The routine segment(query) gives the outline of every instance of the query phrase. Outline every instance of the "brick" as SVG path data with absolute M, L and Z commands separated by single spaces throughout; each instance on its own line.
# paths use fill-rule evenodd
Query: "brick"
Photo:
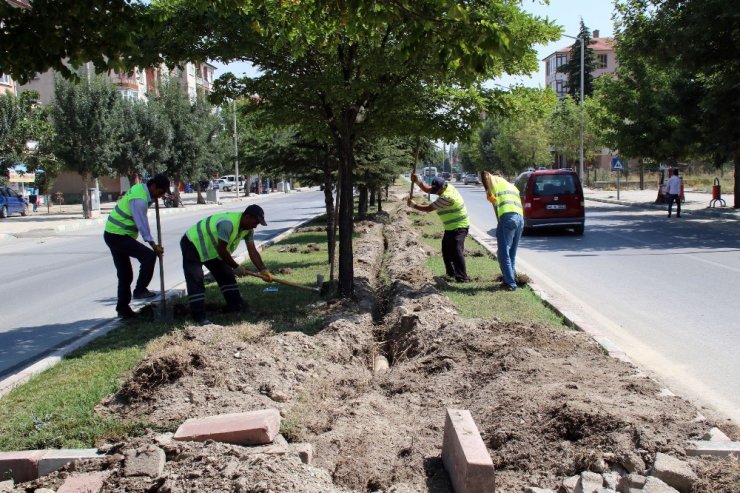
M 102 489 L 105 481 L 111 473 L 107 471 L 103 471 L 101 472 L 77 473 L 72 474 L 68 477 L 57 491 L 57 493 L 99 493 Z
M 204 441 L 209 440 L 242 445 L 261 445 L 271 443 L 279 431 L 281 419 L 278 409 L 269 409 L 244 413 L 236 413 L 213 416 L 205 418 L 197 418 L 189 419 L 179 427 L 174 436 L 174 440 L 185 441 Z
M 292 444 L 290 448 L 292 452 L 298 456 L 304 464 L 311 464 L 313 459 L 314 453 L 313 446 L 309 443 L 296 443 Z
M 0 452 L 0 480 L 13 479 L 16 483 L 28 481 L 39 478 L 38 463 L 45 451 L 39 450 L 33 450 L 31 451 L 20 451 Z
M 698 479 L 698 477 L 687 463 L 664 453 L 657 453 L 650 475 L 655 477 L 682 493 L 690 493 L 693 485 Z
M 740 442 L 734 441 L 690 441 L 691 445 L 685 449 L 688 456 L 708 455 L 722 457 L 726 457 L 731 456 L 740 457 Z
M 447 409 L 443 442 L 442 454 L 443 464 L 449 474 L 455 493 L 495 493 L 495 475 L 493 463 L 470 412 L 466 410 Z
M 39 461 L 38 469 L 39 477 L 42 477 L 60 469 L 66 465 L 77 460 L 86 459 L 95 459 L 103 456 L 99 453 L 97 449 L 51 449 L 43 451 L 45 452 Z

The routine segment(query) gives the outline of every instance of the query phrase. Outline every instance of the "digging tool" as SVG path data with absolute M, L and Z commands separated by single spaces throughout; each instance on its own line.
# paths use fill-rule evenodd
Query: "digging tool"
M 172 310 L 168 310 L 166 300 L 164 274 L 163 259 L 162 255 L 158 255 L 159 264 L 161 299 L 154 313 L 154 317 L 156 321 L 169 322 L 173 321 L 174 317 Z M 159 199 L 155 199 L 155 212 L 157 228 L 157 241 L 159 246 L 162 247 L 162 242 L 161 225 L 159 209 Z
M 412 165 L 412 171 L 411 169 L 412 174 L 415 174 L 416 170 L 416 164 L 417 164 L 420 145 L 420 141 L 418 138 L 417 141 L 415 148 L 414 161 Z M 414 183 L 412 180 L 411 182 L 409 199 L 413 198 L 414 187 Z
M 320 291 L 323 284 L 323 275 L 319 274 L 317 276 L 317 287 L 312 287 L 306 286 L 286 280 L 280 279 L 273 277 L 273 282 L 280 284 L 318 293 Z M 261 278 L 262 276 L 258 272 L 248 271 L 245 271 L 246 275 L 252 276 Z

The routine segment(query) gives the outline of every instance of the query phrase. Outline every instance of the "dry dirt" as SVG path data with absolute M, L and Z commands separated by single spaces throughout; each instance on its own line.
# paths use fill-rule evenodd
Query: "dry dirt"
M 703 478 L 696 491 L 730 492 L 734 480 L 716 462 L 684 458 L 685 441 L 700 437 L 717 422 L 697 420 L 697 409 L 679 397 L 659 397 L 660 386 L 632 365 L 608 357 L 586 334 L 540 325 L 502 323 L 497 320 L 462 320 L 448 299 L 440 295 L 424 262 L 432 253 L 414 233 L 405 209 L 392 211 L 356 225 L 360 236 L 355 247 L 356 301 L 325 304 L 325 328 L 314 337 L 294 332 L 281 333 L 268 325 L 239 324 L 231 326 L 188 327 L 161 340 L 118 393 L 99 406 L 98 412 L 146 419 L 173 430 L 187 418 L 276 407 L 283 416 L 282 434 L 291 442 L 311 442 L 316 452 L 312 466 L 304 465 L 296 457 L 253 455 L 244 447 L 215 443 L 173 443 L 155 432 L 114 444 L 102 444 L 109 457 L 104 467 L 112 471 L 103 491 L 170 492 L 451 492 L 440 457 L 446 407 L 471 410 L 497 470 L 497 492 L 522 492 L 526 486 L 557 488 L 563 478 L 590 468 L 645 471 L 658 451 L 689 461 Z M 164 472 L 159 478 L 126 478 L 123 473 L 123 451 L 154 443 L 168 454 Z M 375 356 L 384 354 L 391 364 L 388 372 L 372 373 Z M 32 485 L 58 486 L 66 471 Z M 724 432 L 737 440 L 738 432 L 720 425 Z

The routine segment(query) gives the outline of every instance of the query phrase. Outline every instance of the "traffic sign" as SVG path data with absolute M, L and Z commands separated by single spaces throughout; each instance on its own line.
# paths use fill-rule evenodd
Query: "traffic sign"
M 611 166 L 612 170 L 622 170 L 624 169 L 624 165 L 619 156 L 613 156 L 611 160 Z

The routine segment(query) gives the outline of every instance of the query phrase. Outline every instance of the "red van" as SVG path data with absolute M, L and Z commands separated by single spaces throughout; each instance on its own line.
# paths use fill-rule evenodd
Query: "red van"
M 573 229 L 576 235 L 584 234 L 585 222 L 584 196 L 579 177 L 572 169 L 554 169 L 552 170 L 529 170 L 519 175 L 515 181 L 515 186 L 519 189 L 524 213 L 524 233 L 532 232 L 533 228 L 552 227 Z

